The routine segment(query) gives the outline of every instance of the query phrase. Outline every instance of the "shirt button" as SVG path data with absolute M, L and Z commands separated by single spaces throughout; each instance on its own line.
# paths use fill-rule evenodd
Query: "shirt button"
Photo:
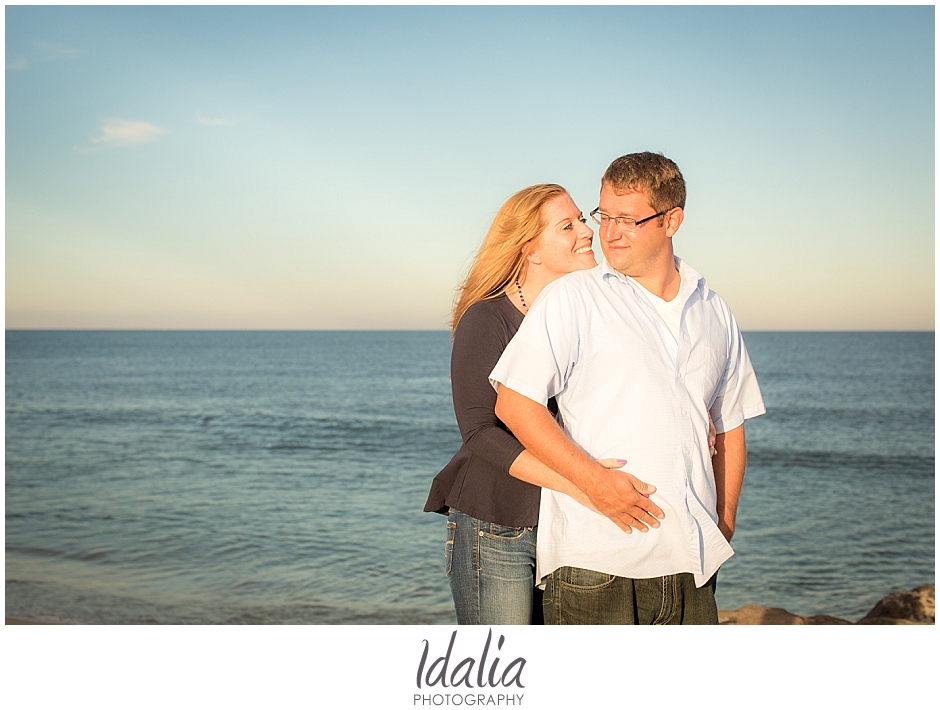
M 677 374 L 677 378 L 681 378 L 681 372 L 678 372 Z
M 689 455 L 690 453 L 690 451 L 687 447 L 684 451 L 685 455 Z
M 687 416 L 688 414 L 687 410 L 685 409 L 683 409 L 682 412 L 683 416 Z

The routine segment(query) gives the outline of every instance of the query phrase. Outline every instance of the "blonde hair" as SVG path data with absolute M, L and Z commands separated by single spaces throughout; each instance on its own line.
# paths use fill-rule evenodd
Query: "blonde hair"
M 452 335 L 465 311 L 476 303 L 499 296 L 505 288 L 519 277 L 525 267 L 525 258 L 531 248 L 530 243 L 540 235 L 545 226 L 541 208 L 550 200 L 569 193 L 558 184 L 538 184 L 522 189 L 514 194 L 502 205 L 486 235 L 466 278 L 458 288 L 451 320 Z

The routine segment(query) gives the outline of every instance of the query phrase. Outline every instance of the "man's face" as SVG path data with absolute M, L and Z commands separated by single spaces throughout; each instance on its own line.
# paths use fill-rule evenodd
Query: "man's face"
M 667 263 L 671 253 L 671 237 L 675 232 L 668 214 L 665 218 L 653 219 L 629 230 L 622 227 L 612 220 L 605 221 L 599 229 L 599 239 L 606 258 L 611 267 L 624 275 L 636 278 L 650 275 Z M 604 183 L 600 194 L 599 211 L 613 218 L 625 217 L 640 221 L 658 212 L 652 208 L 644 191 L 617 194 L 610 185 Z

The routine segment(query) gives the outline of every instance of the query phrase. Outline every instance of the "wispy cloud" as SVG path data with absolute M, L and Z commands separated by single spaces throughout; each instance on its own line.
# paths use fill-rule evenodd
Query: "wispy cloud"
M 152 142 L 162 135 L 167 134 L 168 130 L 149 122 L 112 118 L 102 121 L 101 135 L 89 139 L 92 145 L 79 146 L 75 148 L 80 152 L 91 152 L 98 148 L 102 148 L 110 146 L 124 146 Z
M 49 60 L 66 59 L 74 58 L 82 54 L 81 50 L 66 47 L 57 43 L 40 40 L 35 40 L 34 45 L 39 54 L 45 59 Z
M 237 125 L 237 121 L 221 118 L 212 118 L 204 115 L 197 111 L 195 113 L 197 121 L 200 125 L 207 126 L 233 126 Z
M 13 60 L 8 60 L 6 63 L 6 69 L 14 71 L 21 71 L 27 69 L 27 62 L 25 58 L 18 58 Z

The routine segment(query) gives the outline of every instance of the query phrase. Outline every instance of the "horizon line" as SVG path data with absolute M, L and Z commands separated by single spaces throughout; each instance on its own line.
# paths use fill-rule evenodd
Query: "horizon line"
M 303 328 L 278 329 L 257 328 L 5 328 L 5 332 L 201 332 L 256 332 L 260 333 L 319 332 L 451 332 L 448 328 Z M 742 333 L 935 333 L 936 328 L 930 329 L 742 329 Z

